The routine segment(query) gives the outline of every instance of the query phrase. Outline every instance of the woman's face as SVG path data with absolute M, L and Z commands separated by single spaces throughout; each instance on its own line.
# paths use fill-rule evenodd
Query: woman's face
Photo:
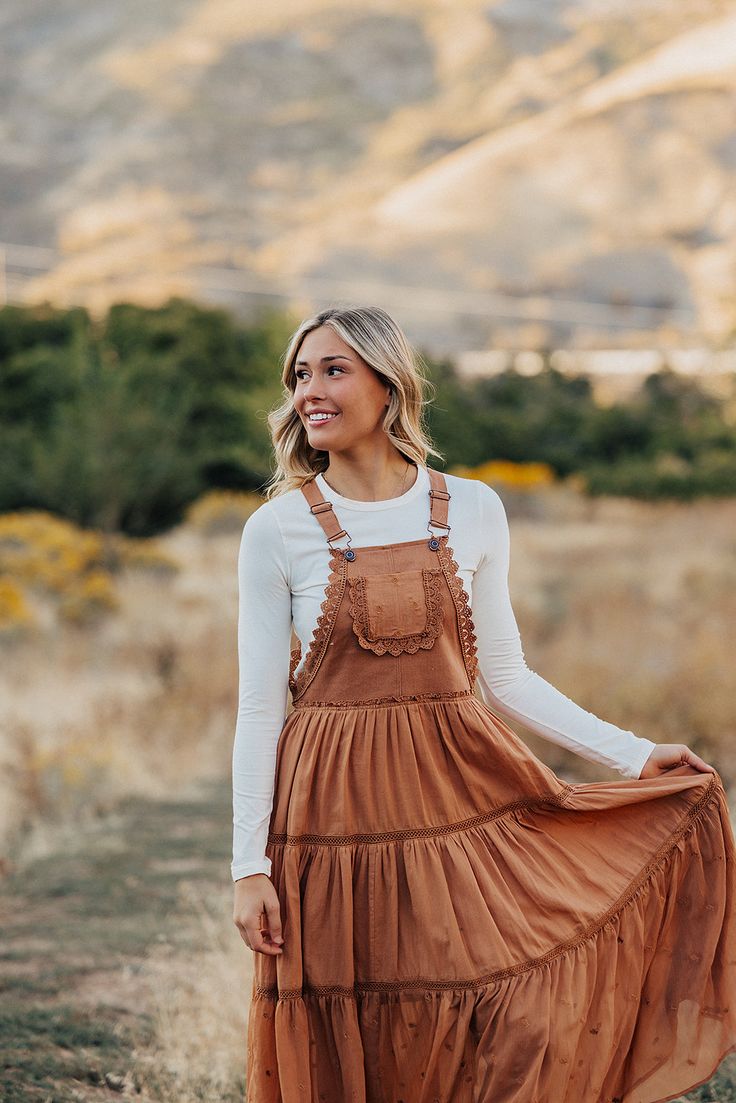
M 294 365 L 296 380 L 294 405 L 305 427 L 310 445 L 317 450 L 341 451 L 350 449 L 377 434 L 385 436 L 382 423 L 391 390 L 354 350 L 342 340 L 328 324 L 309 332 L 303 340 Z M 327 418 L 311 419 L 309 414 L 318 412 L 333 415 Z

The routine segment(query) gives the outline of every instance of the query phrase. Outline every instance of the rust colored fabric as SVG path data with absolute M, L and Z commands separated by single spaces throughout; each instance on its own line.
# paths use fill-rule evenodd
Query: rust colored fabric
M 708 1080 L 736 1042 L 736 849 L 721 777 L 684 767 L 658 778 L 566 785 L 474 693 L 476 654 L 471 611 L 446 532 L 410 542 L 353 549 L 353 560 L 330 543 L 330 575 L 320 618 L 298 676 L 299 647 L 292 654 L 290 681 L 294 706 L 279 737 L 273 808 L 267 846 L 284 926 L 285 951 L 278 957 L 256 954 L 248 1029 L 247 1100 L 255 1103 L 663 1103 Z M 446 482 L 430 468 L 433 516 L 440 526 L 447 518 Z M 328 536 L 342 531 L 331 508 L 312 510 Z M 303 487 L 308 509 L 322 499 L 312 482 Z

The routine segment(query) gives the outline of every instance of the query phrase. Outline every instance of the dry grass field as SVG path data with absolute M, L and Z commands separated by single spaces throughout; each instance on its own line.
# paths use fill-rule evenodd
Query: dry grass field
M 4 1099 L 108 1099 L 111 1086 L 125 1097 L 181 1103 L 240 1099 L 251 958 L 231 922 L 229 772 L 237 694 L 237 554 L 243 513 L 220 525 L 191 521 L 155 543 L 180 569 L 163 572 L 129 565 L 115 574 L 116 608 L 89 622 L 59 619 L 56 597 L 30 587 L 28 600 L 37 620 L 34 632 L 5 635 L 0 666 L 0 861 L 0 916 L 8 937 L 0 962 L 0 985 L 7 998 L 4 1025 L 25 1061 L 23 1077 L 38 1088 L 24 1094 L 10 1075 Z M 585 707 L 605 718 L 660 742 L 684 742 L 719 769 L 735 806 L 733 657 L 736 638 L 736 500 L 654 505 L 622 500 L 586 501 L 569 489 L 551 488 L 539 494 L 507 496 L 512 538 L 511 591 L 529 666 Z M 594 780 L 606 772 L 517 728 L 540 756 L 566 779 Z M 736 1101 L 733 1066 L 727 1061 L 712 1085 L 691 1094 L 690 1099 Z M 75 1060 L 51 1061 L 60 1044 Z

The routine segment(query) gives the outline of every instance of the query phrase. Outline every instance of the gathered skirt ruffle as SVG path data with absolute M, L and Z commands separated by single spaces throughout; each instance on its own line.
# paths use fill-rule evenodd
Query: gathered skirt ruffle
M 707 1080 L 736 1044 L 736 935 L 734 838 L 720 776 L 688 770 L 654 779 L 567 785 L 537 759 L 518 736 L 473 696 L 367 710 L 305 709 L 292 712 L 280 737 L 268 852 L 282 913 L 285 950 L 278 958 L 257 953 L 248 1034 L 248 1103 L 603 1103 L 662 1103 Z

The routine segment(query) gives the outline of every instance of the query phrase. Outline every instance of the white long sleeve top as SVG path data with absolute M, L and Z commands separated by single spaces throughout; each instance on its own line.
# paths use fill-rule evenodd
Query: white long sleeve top
M 255 873 L 271 874 L 271 862 L 265 852 L 273 801 L 277 741 L 286 718 L 289 697 L 288 680 L 292 625 L 301 644 L 300 670 L 320 612 L 329 573 L 329 550 L 324 532 L 298 488 L 265 502 L 245 521 L 238 556 L 239 605 L 238 630 L 239 697 L 232 760 L 233 802 L 233 881 Z M 478 655 L 478 685 L 483 702 L 501 717 L 517 721 L 533 732 L 589 760 L 610 767 L 629 778 L 636 778 L 656 744 L 584 710 L 527 666 L 508 589 L 510 537 L 505 507 L 496 491 L 479 481 L 446 474 L 449 503 L 449 545 L 470 600 Z M 381 501 L 354 501 L 335 492 L 319 474 L 316 481 L 323 496 L 330 500 L 354 547 L 416 540 L 427 534 L 429 475 L 421 465 L 412 486 L 399 497 Z

